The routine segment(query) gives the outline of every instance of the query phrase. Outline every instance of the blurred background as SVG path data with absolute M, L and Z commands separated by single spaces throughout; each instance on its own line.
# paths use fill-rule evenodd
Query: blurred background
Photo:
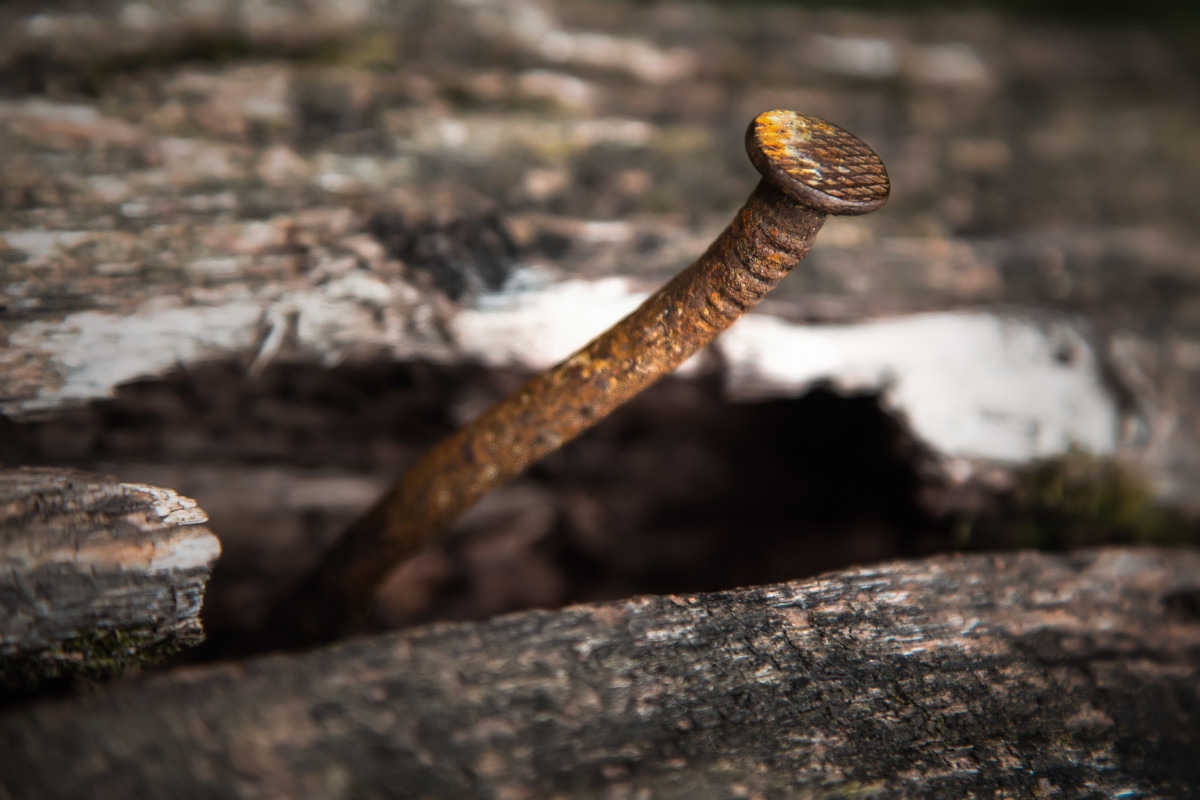
M 757 180 L 741 144 L 749 120 L 772 107 L 819 115 L 853 131 L 882 155 L 894 183 L 890 204 L 870 217 L 830 220 L 808 260 L 715 347 L 472 511 L 443 543 L 401 568 L 385 590 L 379 624 L 396 626 L 647 593 L 696 591 L 798 578 L 836 567 L 955 548 L 1065 547 L 1110 542 L 1197 543 L 1200 404 L 1200 8 L 1182 3 L 646 2 L 583 0 L 96 1 L 0 4 L 0 463 L 75 466 L 174 489 L 200 502 L 224 548 L 204 612 L 214 641 L 252 634 L 265 609 L 422 450 L 599 332 L 701 253 L 729 221 Z

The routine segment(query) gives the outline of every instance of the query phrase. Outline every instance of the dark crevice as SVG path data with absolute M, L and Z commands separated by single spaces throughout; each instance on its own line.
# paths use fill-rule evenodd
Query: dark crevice
M 755 403 L 729 403 L 715 380 L 668 379 L 638 397 L 575 442 L 537 464 L 523 477 L 484 500 L 449 537 L 400 570 L 384 591 L 379 619 L 389 627 L 451 619 L 479 619 L 514 610 L 653 593 L 695 592 L 799 578 L 826 570 L 945 547 L 943 529 L 922 506 L 924 454 L 873 394 L 846 396 L 822 387 L 797 398 Z M 114 399 L 56 413 L 51 419 L 3 424 L 7 464 L 70 466 L 113 473 L 124 480 L 158 483 L 195 498 L 211 515 L 210 527 L 222 540 L 224 553 L 210 584 L 204 619 L 214 642 L 206 654 L 219 657 L 222 643 L 252 636 L 264 610 L 389 480 L 439 438 L 520 384 L 526 375 L 474 366 L 445 367 L 419 363 L 325 367 L 303 363 L 276 364 L 254 379 L 237 366 L 224 362 L 122 386 Z

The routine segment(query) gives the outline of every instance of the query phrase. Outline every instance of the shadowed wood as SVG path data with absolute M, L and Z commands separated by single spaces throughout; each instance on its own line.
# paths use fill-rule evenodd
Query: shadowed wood
M 1071 555 L 1020 554 L 933 558 L 850 570 L 804 582 L 693 596 L 656 597 L 510 616 L 479 624 L 438 625 L 294 655 L 186 670 L 85 697 L 45 702 L 0 716 L 1 783 L 13 796 L 94 797 L 741 797 L 1187 796 L 1200 774 L 1200 552 L 1108 548 Z

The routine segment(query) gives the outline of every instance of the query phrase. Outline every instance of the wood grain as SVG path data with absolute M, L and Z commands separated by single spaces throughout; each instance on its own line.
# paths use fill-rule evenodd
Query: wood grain
M 68 797 L 898 797 L 1187 797 L 1200 780 L 1200 551 L 1108 549 L 1067 555 L 1020 554 L 930 558 L 833 573 L 816 580 L 695 596 L 652 597 L 412 630 L 307 653 L 192 669 L 126 685 L 92 696 L 37 704 L 0 716 L 0 783 L 13 796 Z

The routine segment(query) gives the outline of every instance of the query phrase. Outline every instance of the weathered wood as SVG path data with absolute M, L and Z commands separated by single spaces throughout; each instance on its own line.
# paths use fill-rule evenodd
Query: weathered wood
M 511 0 L 508 10 L 427 0 L 345 3 L 332 0 L 275 0 L 269 4 L 96 0 L 81 5 L 0 4 L 0 187 L 0 413 L 18 420 L 114 394 L 125 381 L 159 377 L 215 359 L 247 364 L 254 375 L 291 356 L 329 365 L 367 358 L 501 364 L 535 372 L 565 357 L 638 304 L 640 296 L 705 250 L 758 177 L 733 152 L 747 117 L 789 98 L 861 135 L 885 158 L 901 191 L 875 219 L 838 221 L 763 310 L 714 344 L 715 367 L 738 398 L 789 397 L 820 385 L 884 394 L 958 481 L 974 458 L 1020 461 L 1059 454 L 1071 443 L 1131 458 L 1161 482 L 1164 495 L 1188 503 L 1200 466 L 1195 374 L 1200 304 L 1180 301 L 1195 290 L 1197 160 L 1175 143 L 1200 124 L 1189 48 L 1144 34 L 1041 29 L 998 17 L 964 24 L 954 13 L 910 17 L 805 9 L 731 9 L 717 2 L 684 17 L 564 0 Z M 1033 79 L 1046 107 L 1071 110 L 1030 123 L 1026 86 Z M 1105 135 L 1115 120 L 1136 120 L 1136 136 Z M 1131 149 L 1137 150 L 1138 187 L 1129 189 Z M 845 323 L 804 329 L 797 320 Z
M 44 702 L 0 716 L 0 784 L 14 797 L 826 797 L 1187 797 L 1200 779 L 1200 551 L 1109 549 L 1069 555 L 1021 554 L 942 557 L 851 570 L 805 582 L 694 596 L 657 597 L 505 617 L 481 624 L 438 625 L 316 651 L 182 671 L 85 697 Z
M 205 585 L 221 548 L 216 537 L 202 525 L 208 518 L 195 502 L 168 490 L 141 484 L 121 483 L 113 478 L 70 469 L 0 469 L 0 692 L 20 692 L 50 680 L 76 674 L 104 678 L 204 639 L 199 617 Z

